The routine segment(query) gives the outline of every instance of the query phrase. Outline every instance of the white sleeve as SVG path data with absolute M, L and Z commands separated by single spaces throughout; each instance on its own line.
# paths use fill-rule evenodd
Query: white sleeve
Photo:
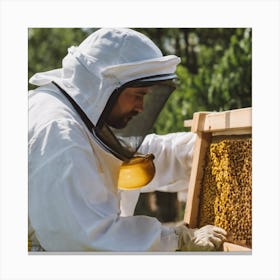
M 164 135 L 149 134 L 144 140 L 139 150 L 142 154 L 152 153 L 156 156 L 154 161 L 156 169 L 156 173 L 154 179 L 146 186 L 141 189 L 141 192 L 148 192 L 157 190 L 162 191 L 175 192 L 187 189 L 190 177 L 192 160 L 193 149 L 195 140 L 195 134 L 190 132 L 180 132 L 176 133 L 172 133 Z
M 141 191 L 141 189 L 136 189 L 134 190 L 121 190 L 119 191 L 120 195 L 120 202 L 121 216 L 125 217 L 126 216 L 133 216 Z
M 76 124 L 65 121 L 54 121 L 42 129 L 30 139 L 29 146 L 29 219 L 37 238 L 44 249 L 48 251 L 62 251 L 66 252 L 77 251 L 126 251 L 130 252 L 151 251 L 176 251 L 179 239 L 172 228 L 162 226 L 160 222 L 155 218 L 143 216 L 129 217 L 120 217 L 119 197 L 116 186 L 117 182 L 112 181 L 114 176 L 108 177 L 105 172 L 109 167 L 102 170 L 87 137 L 82 128 Z

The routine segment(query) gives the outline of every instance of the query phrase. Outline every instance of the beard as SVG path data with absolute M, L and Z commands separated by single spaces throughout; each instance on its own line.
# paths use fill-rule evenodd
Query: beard
M 107 122 L 110 126 L 117 129 L 121 129 L 125 128 L 128 123 L 134 116 L 138 115 L 138 112 L 134 111 L 129 113 L 114 119 Z

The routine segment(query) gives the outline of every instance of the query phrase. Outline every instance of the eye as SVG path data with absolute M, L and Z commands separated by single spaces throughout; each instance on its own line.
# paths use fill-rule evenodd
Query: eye
M 144 95 L 142 94 L 137 94 L 136 93 L 135 98 L 139 101 L 144 99 Z
M 132 93 L 131 95 L 135 101 L 142 101 L 143 100 L 145 95 L 142 93 Z

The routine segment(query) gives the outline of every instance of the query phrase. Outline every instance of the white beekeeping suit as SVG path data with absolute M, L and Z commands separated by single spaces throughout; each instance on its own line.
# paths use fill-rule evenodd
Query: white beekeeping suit
M 34 243 L 38 243 L 47 251 L 175 251 L 178 247 L 178 237 L 173 228 L 165 227 L 156 218 L 141 216 L 132 216 L 140 191 L 150 191 L 154 190 L 175 191 L 187 188 L 194 137 L 192 133 L 176 133 L 164 136 L 148 135 L 143 142 L 147 127 L 138 128 L 139 135 L 133 135 L 136 140 L 125 144 L 120 144 L 115 131 L 107 127 L 102 117 L 109 107 L 113 92 L 133 81 L 143 81 L 149 84 L 159 80 L 163 81 L 172 79 L 180 59 L 174 55 L 164 56 L 151 40 L 138 32 L 128 29 L 101 29 L 91 35 L 77 47 L 71 47 L 63 62 L 62 68 L 34 75 L 29 82 L 40 87 L 29 93 L 29 237 Z M 150 184 L 140 190 L 120 192 L 117 188 L 119 168 L 125 158 L 138 151 L 144 153 L 154 153 L 157 173 Z M 97 129 L 91 132 L 62 91 L 66 92 L 78 105 Z M 123 139 L 130 139 L 128 131 L 120 132 Z M 141 120 L 137 122 L 146 125 L 147 121 Z M 107 141 L 108 130 L 112 137 Z M 131 127 L 138 127 L 136 122 Z

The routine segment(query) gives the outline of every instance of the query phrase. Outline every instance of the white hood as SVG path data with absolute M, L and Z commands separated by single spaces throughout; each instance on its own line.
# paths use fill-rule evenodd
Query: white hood
M 30 80 L 30 83 L 38 86 L 42 86 L 54 81 L 68 93 L 78 104 L 83 110 L 94 125 L 96 125 L 105 107 L 107 102 L 113 91 L 128 82 L 136 79 L 159 75 L 174 73 L 177 65 L 181 59 L 174 55 L 164 56 L 156 45 L 148 38 L 140 33 L 130 29 L 105 29 L 100 29 L 89 36 L 77 47 L 70 47 L 67 54 L 62 63 L 62 68 L 50 71 L 35 74 Z

